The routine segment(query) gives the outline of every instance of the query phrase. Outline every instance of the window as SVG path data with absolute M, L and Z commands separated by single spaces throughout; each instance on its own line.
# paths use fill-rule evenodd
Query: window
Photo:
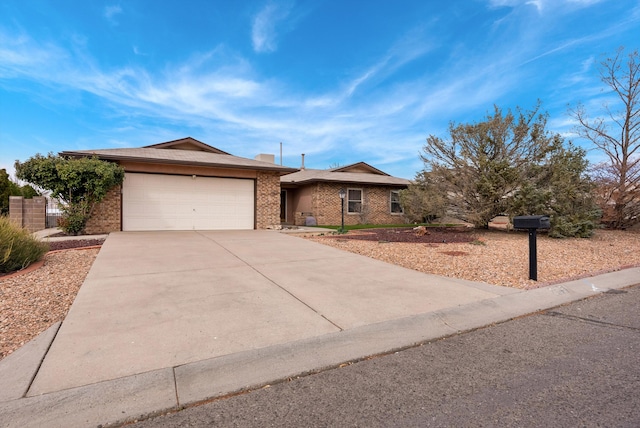
M 392 214 L 399 214 L 403 213 L 403 210 L 400 201 L 400 192 L 396 190 L 392 190 L 390 193 L 390 210 Z
M 348 189 L 347 195 L 348 207 L 348 213 L 362 213 L 362 193 L 363 195 L 362 189 Z

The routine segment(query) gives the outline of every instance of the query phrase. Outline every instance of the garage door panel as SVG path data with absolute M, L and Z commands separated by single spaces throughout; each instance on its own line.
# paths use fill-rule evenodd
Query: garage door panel
M 181 176 L 127 173 L 123 187 L 123 230 L 187 230 L 254 229 L 254 180 L 221 178 Z

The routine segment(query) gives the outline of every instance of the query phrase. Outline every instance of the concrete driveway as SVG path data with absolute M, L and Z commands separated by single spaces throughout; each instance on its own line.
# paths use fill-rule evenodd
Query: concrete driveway
M 186 364 L 212 358 L 325 335 L 368 325 L 458 306 L 516 292 L 512 289 L 424 274 L 274 231 L 186 231 L 182 232 L 113 232 L 105 242 L 74 303 L 43 362 L 29 391 L 31 396 Z

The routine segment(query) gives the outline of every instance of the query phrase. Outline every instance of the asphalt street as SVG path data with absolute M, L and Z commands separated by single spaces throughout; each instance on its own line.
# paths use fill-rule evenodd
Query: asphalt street
M 380 356 L 229 397 L 136 423 L 134 427 L 347 427 L 480 427 L 536 427 L 540 426 L 587 427 L 639 427 L 640 421 L 640 285 L 623 290 L 615 290 L 578 302 L 482 329 L 448 337 L 392 354 Z

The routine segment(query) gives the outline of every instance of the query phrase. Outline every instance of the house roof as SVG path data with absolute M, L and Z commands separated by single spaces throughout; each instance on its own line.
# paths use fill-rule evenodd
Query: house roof
M 348 165 L 334 168 L 330 168 L 329 171 L 340 172 L 349 172 L 364 173 L 377 174 L 381 175 L 390 176 L 390 175 L 364 162 L 359 162 Z
M 68 151 L 60 152 L 61 156 L 81 157 L 96 156 L 101 159 L 105 160 L 187 165 L 224 168 L 272 171 L 277 171 L 284 174 L 297 171 L 297 169 L 278 165 L 272 163 L 234 156 L 192 138 L 181 139 L 139 148 L 124 148 Z
M 166 142 L 145 146 L 142 148 L 170 149 L 194 150 L 199 151 L 203 151 L 212 153 L 223 154 L 229 155 L 229 153 L 223 151 L 215 147 L 206 144 L 202 142 L 191 137 L 184 138 Z
M 280 177 L 282 184 L 289 184 L 296 185 L 307 184 L 315 182 L 330 182 L 360 184 L 367 184 L 405 187 L 409 185 L 410 181 L 402 178 L 394 177 L 364 162 L 359 162 L 347 166 L 323 170 L 315 169 L 305 169 L 289 174 L 284 175 Z

